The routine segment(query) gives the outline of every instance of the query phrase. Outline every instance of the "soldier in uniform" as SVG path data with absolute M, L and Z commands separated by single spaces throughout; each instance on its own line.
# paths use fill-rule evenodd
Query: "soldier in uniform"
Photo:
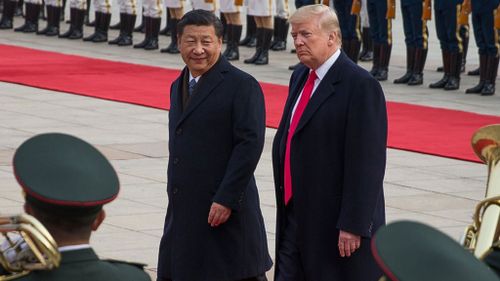
M 379 281 L 440 281 L 445 280 L 464 281 L 477 280 L 500 281 L 497 275 L 490 268 L 475 257 L 447 235 L 429 226 L 417 222 L 399 221 L 380 228 L 372 240 L 372 248 L 375 259 L 386 276 Z M 499 254 L 495 253 L 489 257 L 491 264 L 498 264 Z
M 89 244 L 92 231 L 96 231 L 106 217 L 103 205 L 115 199 L 119 190 L 119 182 L 116 172 L 106 158 L 93 146 L 78 138 L 64 134 L 53 133 L 38 135 L 24 142 L 16 151 L 13 162 L 14 172 L 25 196 L 24 210 L 40 221 L 48 230 L 58 245 L 62 257 L 60 266 L 54 270 L 46 271 L 32 271 L 27 275 L 15 280 L 24 281 L 56 281 L 61 280 L 82 281 L 86 280 L 99 281 L 145 281 L 151 278 L 143 271 L 143 265 L 113 260 L 101 260 Z
M 45 0 L 45 3 L 47 11 L 47 25 L 44 29 L 37 32 L 37 34 L 41 35 L 52 36 L 58 36 L 59 34 L 59 26 L 62 8 L 62 1 L 60 0 Z
M 487 96 L 495 94 L 495 82 L 497 74 L 499 60 L 498 49 L 498 37 L 494 22 L 496 16 L 497 8 L 500 2 L 499 0 L 472 0 L 472 19 L 475 38 L 480 58 L 479 74 L 480 76 L 479 83 L 475 86 L 466 90 L 466 93 L 471 94 L 479 94 Z
M 426 60 L 428 48 L 428 39 L 427 20 L 430 19 L 430 1 L 414 0 L 401 0 L 401 7 L 403 19 L 403 24 L 405 37 L 406 51 L 406 73 L 401 77 L 394 80 L 395 84 L 419 85 L 423 83 L 423 70 Z
M 239 60 L 239 44 L 242 31 L 242 25 L 241 21 L 240 12 L 242 1 L 228 0 L 220 0 L 220 11 L 222 15 L 226 20 L 227 24 L 226 27 L 227 41 L 227 45 L 226 49 L 223 54 L 223 55 L 228 61 Z
M 389 63 L 392 49 L 392 20 L 395 16 L 395 0 L 368 0 L 367 3 L 368 15 L 369 13 L 370 29 L 374 45 L 374 54 L 372 68 L 370 72 L 377 80 L 382 81 L 387 80 Z M 389 1 L 390 5 L 387 5 Z
M 2 17 L 0 21 L 0 30 L 3 29 L 12 29 L 13 27 L 13 19 L 17 4 L 17 1 L 11 0 L 4 0 L 3 2 L 3 6 Z
M 133 39 L 133 30 L 135 25 L 137 12 L 137 0 L 118 0 L 120 8 L 120 16 L 119 27 L 120 31 L 119 36 L 115 39 L 108 42 L 110 44 L 121 46 L 128 46 L 133 44 L 132 37 Z
M 256 24 L 257 29 L 256 34 L 257 40 L 256 51 L 253 56 L 249 58 L 244 60 L 244 63 L 249 64 L 261 65 L 265 65 L 269 63 L 269 58 L 268 53 L 271 46 L 271 42 L 273 34 L 273 21 L 274 1 L 264 0 L 248 0 L 248 8 L 247 13 L 253 16 Z
M 42 5 L 42 0 L 26 0 L 25 3 L 25 22 L 23 25 L 19 27 L 14 29 L 14 31 L 19 32 L 29 33 L 33 33 L 38 31 L 38 21 L 39 15 Z
M 442 78 L 438 81 L 429 85 L 430 88 L 441 88 L 447 90 L 455 90 L 459 88 L 460 83 L 461 61 L 462 63 L 463 50 L 462 41 L 459 32 L 458 17 L 462 0 L 435 0 L 434 5 L 436 30 L 441 49 L 443 61 L 444 74 Z
M 90 41 L 95 43 L 102 42 L 106 42 L 108 39 L 108 31 L 111 18 L 111 0 L 94 0 L 93 4 L 95 9 L 95 28 L 94 33 L 84 38 L 83 37 L 83 41 Z

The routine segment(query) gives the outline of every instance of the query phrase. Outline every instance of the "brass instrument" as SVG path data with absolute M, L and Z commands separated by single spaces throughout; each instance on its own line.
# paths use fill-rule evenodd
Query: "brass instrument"
M 396 11 L 396 1 L 394 0 L 387 0 L 387 6 L 386 19 L 395 19 Z
M 57 245 L 53 238 L 43 225 L 30 215 L 24 214 L 6 217 L 0 217 L 0 232 L 5 239 L 0 246 L 0 263 L 4 270 L 10 274 L 4 275 L 0 275 L 0 281 L 11 280 L 27 275 L 30 271 L 37 270 L 50 270 L 59 266 L 61 258 Z
M 458 24 L 461 25 L 468 25 L 469 23 L 469 15 L 471 12 L 471 0 L 463 0 L 458 18 Z
M 431 0 L 424 0 L 423 5 L 423 7 L 422 20 L 425 21 L 431 20 L 432 16 L 432 7 Z
M 360 15 L 361 8 L 362 2 L 361 4 L 361 0 L 352 0 L 351 15 Z
M 476 257 L 481 258 L 486 254 L 493 244 L 499 241 L 500 237 L 500 138 L 500 124 L 485 126 L 474 133 L 472 140 L 472 146 L 475 153 L 482 161 L 488 165 L 488 177 L 485 197 L 487 197 L 477 205 L 473 218 L 473 223 L 466 228 L 463 239 L 463 245 L 472 252 Z

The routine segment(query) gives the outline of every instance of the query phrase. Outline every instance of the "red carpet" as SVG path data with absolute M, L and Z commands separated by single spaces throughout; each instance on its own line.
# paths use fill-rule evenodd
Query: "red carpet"
M 0 44 L 0 81 L 82 95 L 164 109 L 169 109 L 169 84 L 179 75 L 179 70 L 108 61 L 12 46 Z M 389 147 L 458 159 L 479 162 L 470 147 L 470 139 L 474 131 L 481 126 L 500 122 L 500 117 L 475 114 L 459 111 L 435 108 L 392 102 L 388 102 L 389 126 Z M 274 128 L 278 125 L 287 93 L 287 87 L 268 83 L 261 83 L 265 94 L 267 117 L 267 125 Z

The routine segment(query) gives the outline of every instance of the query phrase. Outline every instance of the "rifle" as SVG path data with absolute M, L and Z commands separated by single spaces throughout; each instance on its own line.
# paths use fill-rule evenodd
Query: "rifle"
M 352 0 L 351 15 L 359 15 L 361 10 L 361 0 Z
M 395 19 L 396 9 L 396 4 L 395 0 L 387 0 L 387 8 L 386 19 Z
M 422 20 L 425 21 L 431 20 L 432 16 L 432 5 L 431 0 L 424 0 L 423 3 L 423 7 Z
M 463 0 L 460 11 L 458 19 L 458 24 L 461 25 L 468 25 L 469 23 L 469 15 L 471 12 L 471 0 Z
M 495 29 L 500 30 L 500 4 L 499 7 L 497 7 L 494 20 L 494 25 Z

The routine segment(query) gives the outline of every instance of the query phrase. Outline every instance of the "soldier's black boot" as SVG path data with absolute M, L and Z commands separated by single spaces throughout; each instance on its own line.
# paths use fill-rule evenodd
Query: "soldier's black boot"
M 380 66 L 380 55 L 381 45 L 377 43 L 374 43 L 373 48 L 373 56 L 372 67 L 370 71 L 370 74 L 375 77 L 378 72 L 379 72 Z
M 480 74 L 480 67 L 479 67 L 476 69 L 468 72 L 467 75 L 472 76 L 479 76 Z M 483 60 L 484 65 L 486 65 L 487 55 L 485 54 L 480 54 L 480 66 L 481 64 L 481 60 Z
M 95 32 L 88 36 L 83 38 L 83 41 L 93 41 L 94 37 L 97 35 L 99 27 L 99 24 L 101 20 L 103 13 L 99 12 L 95 12 L 94 30 L 94 31 Z
M 119 35 L 118 37 L 114 39 L 109 41 L 108 44 L 113 45 L 117 45 L 122 39 L 125 35 L 125 31 L 126 21 L 125 19 L 127 15 L 126 13 L 120 13 L 120 17 L 119 24 L 120 24 L 119 28 L 120 30 Z M 110 26 L 110 29 L 112 29 L 112 26 Z
M 244 63 L 249 64 L 254 64 L 257 59 L 262 51 L 263 37 L 263 28 L 258 28 L 256 31 L 256 35 L 257 41 L 256 46 L 256 50 L 253 56 L 249 58 L 244 60 Z
M 111 18 L 111 14 L 109 13 L 102 13 L 100 20 L 98 24 L 97 32 L 96 36 L 92 39 L 92 42 L 97 43 L 107 42 L 108 38 L 108 31 Z
M 155 50 L 159 48 L 158 44 L 159 30 L 160 32 L 161 22 L 161 18 L 151 18 L 150 21 L 151 36 L 149 41 L 147 45 L 143 48 L 146 50 Z
M 45 35 L 49 29 L 51 29 L 53 14 L 52 6 L 46 6 L 47 10 L 47 26 L 43 29 L 36 32 L 37 35 Z
M 451 71 L 450 70 L 450 54 L 448 51 L 442 50 L 443 68 L 444 74 L 442 78 L 438 81 L 429 85 L 430 88 L 444 88 L 448 81 L 449 80 Z
M 466 59 L 467 57 L 469 42 L 469 26 L 462 25 L 459 30 L 460 36 L 462 40 L 462 55 L 460 72 L 465 72 Z
M 117 44 L 119 45 L 117 46 L 129 46 L 133 44 L 133 30 L 135 25 L 136 19 L 136 15 L 126 14 L 124 20 L 124 34 L 121 39 Z
M 416 85 L 420 85 L 423 84 L 423 70 L 426 62 L 427 54 L 428 49 L 416 48 L 415 51 L 415 55 L 414 68 L 411 76 L 408 82 L 408 85 L 412 86 Z
M 371 36 L 370 28 L 368 27 L 364 27 L 362 31 L 362 50 L 359 56 L 359 60 L 364 62 L 365 61 L 369 61 L 373 60 L 373 42 Z
M 19 17 L 23 16 L 23 9 L 22 9 L 24 4 L 24 0 L 19 0 L 16 4 L 15 8 L 14 9 L 14 15 L 15 17 Z
M 480 55 L 479 75 L 480 76 L 479 83 L 475 86 L 465 90 L 466 94 L 480 94 L 486 82 L 487 78 L 487 61 L 488 57 L 485 55 Z
M 38 19 L 40 7 L 42 5 L 30 3 L 25 4 L 26 8 L 25 23 L 21 26 L 17 28 L 14 29 L 14 31 L 19 32 L 32 33 L 37 31 L 38 27 Z
M 75 21 L 74 26 L 72 32 L 69 36 L 68 39 L 70 39 L 74 40 L 83 38 L 83 28 L 86 12 L 86 10 L 76 9 L 75 10 Z
M 133 47 L 136 48 L 143 48 L 148 44 L 150 39 L 151 39 L 151 33 L 150 29 L 145 29 L 145 36 L 143 41 L 139 43 L 134 45 Z M 143 15 L 143 19 L 144 25 L 145 26 L 149 25 L 149 21 L 152 19 L 149 17 L 144 17 Z
M 246 28 L 246 33 L 245 38 L 240 41 L 239 44 L 240 46 L 255 47 L 256 47 L 256 43 L 257 39 L 256 35 L 257 29 L 255 21 L 253 16 L 247 15 L 246 17 L 247 21 Z
M 160 50 L 163 53 L 177 54 L 181 51 L 178 50 L 177 39 L 177 24 L 179 20 L 177 19 L 171 19 L 171 41 L 168 47 L 165 48 Z
M 287 40 L 289 29 L 290 26 L 288 20 L 286 19 L 281 19 L 281 24 L 280 41 L 275 45 L 273 50 L 277 51 L 281 51 L 286 50 Z
M 242 26 L 240 25 L 233 25 L 232 29 L 231 42 L 230 40 L 231 47 L 230 52 L 226 55 L 226 59 L 230 61 L 239 60 L 239 43 L 242 31 Z
M 392 45 L 386 44 L 382 45 L 381 44 L 380 61 L 380 66 L 379 70 L 375 76 L 375 78 L 379 81 L 386 81 L 388 77 L 388 65 L 389 65 L 392 48 Z
M 460 85 L 460 77 L 462 61 L 462 55 L 461 51 L 456 53 L 452 53 L 450 56 L 450 71 L 451 71 L 449 80 L 448 81 L 444 87 L 444 90 L 455 90 L 459 89 Z
M 407 84 L 412 76 L 413 75 L 413 71 L 415 67 L 416 48 L 407 46 L 406 51 L 406 73 L 401 77 L 392 81 L 396 84 Z
M 273 34 L 273 30 L 271 29 L 263 28 L 262 37 L 262 49 L 259 55 L 254 62 L 255 65 L 267 65 L 269 62 L 269 51 L 272 38 Z
M 487 79 L 485 84 L 481 92 L 482 97 L 483 96 L 489 96 L 494 95 L 495 91 L 495 83 L 497 75 L 499 60 L 498 54 L 494 56 L 488 56 L 487 63 Z
M 13 21 L 14 13 L 16 6 L 16 2 L 15 2 L 8 0 L 4 0 L 3 3 L 3 10 L 2 17 L 0 21 L 0 29 L 12 29 L 13 27 Z
M 48 36 L 52 37 L 53 36 L 58 36 L 60 31 L 60 19 L 62 8 L 60 7 L 53 6 L 52 9 L 52 24 L 51 22 L 50 27 L 47 31 L 45 35 Z
M 227 26 L 226 24 L 227 39 L 228 41 L 226 45 L 226 48 L 222 54 L 222 56 L 226 57 L 227 59 L 227 55 L 230 51 L 232 47 L 232 38 L 233 26 L 232 24 L 228 24 Z

